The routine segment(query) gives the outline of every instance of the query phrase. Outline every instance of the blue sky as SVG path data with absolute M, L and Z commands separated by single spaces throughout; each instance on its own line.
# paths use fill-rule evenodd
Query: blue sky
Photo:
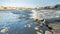
M 31 7 L 42 6 L 53 5 L 60 4 L 60 0 L 0 0 L 0 6 L 9 6 L 22 7 Z

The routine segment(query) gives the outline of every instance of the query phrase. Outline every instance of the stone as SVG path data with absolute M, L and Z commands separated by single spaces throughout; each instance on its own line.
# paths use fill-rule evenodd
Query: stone
M 2 29 L 1 32 L 4 33 L 8 32 L 8 29 Z
M 28 24 L 23 27 L 29 28 L 32 26 L 29 24 Z
M 38 34 L 42 34 L 41 33 L 37 31 L 36 33 Z
M 28 28 L 30 28 L 32 26 L 29 24 L 27 24 Z
M 27 25 L 23 26 L 26 27 L 27 27 Z
M 45 34 L 53 34 L 51 32 L 47 31 L 45 31 Z
M 36 30 L 39 30 L 39 28 L 37 27 L 33 28 Z

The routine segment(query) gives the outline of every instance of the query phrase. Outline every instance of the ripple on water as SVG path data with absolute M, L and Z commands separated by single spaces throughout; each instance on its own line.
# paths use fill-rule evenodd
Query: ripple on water
M 26 11 L 26 10 L 19 11 L 19 10 L 14 10 L 14 11 L 6 11 L 6 12 L 5 11 L 2 12 L 2 11 L 0 12 L 0 25 L 1 27 L 0 27 L 0 31 L 1 29 L 4 30 L 3 28 L 7 27 L 8 28 L 8 30 L 9 31 L 8 34 L 36 34 L 37 33 L 37 34 L 40 34 L 40 32 L 36 32 L 35 30 L 39 30 L 39 28 L 37 28 L 36 26 L 38 26 L 38 25 L 36 25 L 33 20 L 30 17 L 34 16 L 32 14 L 36 15 L 32 11 L 28 11 L 28 10 Z M 46 16 L 50 16 L 49 14 L 50 14 L 51 12 L 50 13 L 48 12 L 47 13 L 49 13 L 48 15 L 45 14 L 46 12 L 43 11 L 42 14 L 44 13 L 45 14 L 45 18 Z M 58 17 L 57 15 L 56 17 Z M 27 27 L 26 29 L 25 27 Z M 36 29 L 34 30 L 34 28 Z M 27 25 L 27 24 L 29 24 Z M 36 13 L 36 12 L 35 12 Z M 34 18 L 34 17 L 33 17 Z M 35 27 L 36 27 L 36 28 Z M 5 30 L 6 30 L 6 29 Z

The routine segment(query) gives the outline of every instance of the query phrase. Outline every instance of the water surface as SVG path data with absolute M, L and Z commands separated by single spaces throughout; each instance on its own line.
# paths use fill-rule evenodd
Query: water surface
M 0 32 L 0 34 L 36 34 L 36 31 L 34 30 L 34 27 L 39 26 L 35 24 L 35 22 L 31 18 L 33 15 L 32 14 L 33 14 L 33 11 L 32 10 L 2 10 L 0 11 L 0 31 L 1 31 L 1 29 L 6 28 L 8 29 L 8 32 L 7 33 L 2 33 L 2 32 Z M 55 18 L 60 16 L 60 10 L 59 11 L 53 11 L 52 10 L 50 12 L 49 11 L 41 11 L 38 13 L 39 14 L 39 19 L 41 17 L 45 18 L 45 19 L 48 18 L 49 19 L 49 16 L 50 18 Z M 31 28 L 25 28 L 25 25 L 28 24 L 31 25 Z M 42 14 L 40 15 L 40 14 Z M 41 16 L 41 15 L 43 15 Z M 58 23 L 58 22 L 57 23 Z M 42 29 L 43 29 L 43 28 Z

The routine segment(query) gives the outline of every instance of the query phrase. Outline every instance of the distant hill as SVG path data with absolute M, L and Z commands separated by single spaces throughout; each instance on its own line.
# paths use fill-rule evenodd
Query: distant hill
M 58 4 L 54 6 L 51 6 L 39 7 L 34 8 L 40 10 L 45 9 L 51 9 L 60 10 L 60 4 Z

